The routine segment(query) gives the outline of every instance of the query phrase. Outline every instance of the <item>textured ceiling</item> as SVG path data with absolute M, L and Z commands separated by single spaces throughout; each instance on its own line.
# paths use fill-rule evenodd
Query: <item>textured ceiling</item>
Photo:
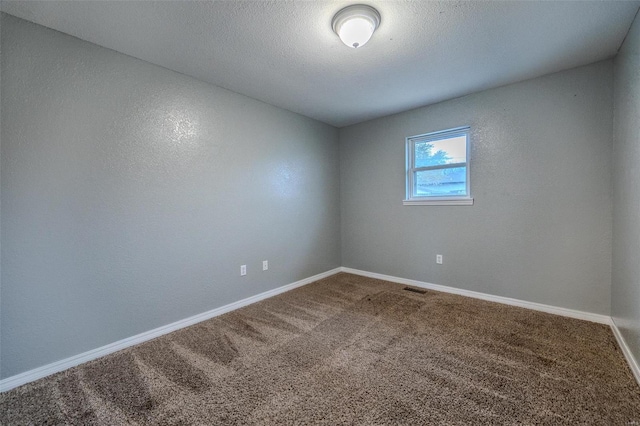
M 490 88 L 601 60 L 615 55 L 640 5 L 638 1 L 504 2 L 365 1 L 379 10 L 382 20 L 380 27 L 366 46 L 356 50 L 345 47 L 331 30 L 331 18 L 341 7 L 358 2 L 330 1 L 278 1 L 219 1 L 213 2 L 149 1 L 139 2 L 87 1 L 1 2 L 3 11 L 86 40 L 339 127 Z

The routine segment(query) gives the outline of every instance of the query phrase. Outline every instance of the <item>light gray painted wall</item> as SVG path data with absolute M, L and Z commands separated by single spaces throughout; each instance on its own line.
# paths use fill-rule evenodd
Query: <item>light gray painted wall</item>
M 611 240 L 612 62 L 606 61 L 352 126 L 340 130 L 342 266 L 601 314 L 610 313 Z M 476 203 L 472 206 L 402 206 L 405 190 L 405 137 L 465 125 L 472 126 L 471 190 Z M 436 254 L 444 254 L 444 265 L 435 265 Z
M 1 377 L 6 377 L 125 338 L 336 267 L 340 265 L 338 133 L 335 128 L 7 15 L 2 15 L 2 97 L 1 196 L 2 208 Z M 248 276 L 239 277 L 239 265 L 248 264 Z M 268 273 L 260 270 L 263 258 L 271 261 Z
M 613 186 L 614 190 L 613 229 L 613 262 L 611 311 L 615 322 L 637 360 L 640 361 L 640 182 L 640 18 L 636 17 L 635 21 L 615 61 L 614 76 L 614 123 Z

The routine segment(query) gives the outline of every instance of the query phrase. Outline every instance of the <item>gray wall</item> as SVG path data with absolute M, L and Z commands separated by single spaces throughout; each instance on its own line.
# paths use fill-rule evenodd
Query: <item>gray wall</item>
M 2 206 L 1 377 L 6 377 L 128 337 L 339 266 L 339 170 L 337 129 L 115 52 L 3 14 L 2 19 L 2 93 L 1 200 Z M 239 265 L 248 264 L 248 276 L 239 277 Z M 268 272 L 260 271 L 263 258 L 271 261 Z
M 615 322 L 627 342 L 637 361 L 640 361 L 640 182 L 640 18 L 637 17 L 615 61 L 614 84 L 614 125 L 613 184 L 614 192 L 613 227 L 613 262 L 611 311 Z
M 342 256 L 343 266 L 519 299 L 602 314 L 610 313 L 611 248 L 612 62 L 606 61 L 591 65 L 499 88 L 341 129 L 340 134 Z M 471 191 L 476 203 L 472 206 L 402 206 L 405 190 L 405 137 L 465 125 L 471 125 Z M 436 254 L 444 255 L 444 265 L 435 265 Z

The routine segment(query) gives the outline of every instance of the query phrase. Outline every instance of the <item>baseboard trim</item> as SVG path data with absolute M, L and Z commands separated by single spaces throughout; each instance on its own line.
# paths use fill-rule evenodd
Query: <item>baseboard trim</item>
M 128 338 L 58 361 L 0 380 L 0 392 L 4 392 L 22 385 L 65 370 L 81 364 L 195 324 L 308 284 L 335 274 L 339 272 L 343 272 L 453 294 L 530 309 L 573 318 L 609 325 L 635 378 L 640 386 L 640 368 L 623 337 L 612 318 L 608 316 L 515 299 L 404 278 L 364 271 L 346 267 L 339 267 L 229 304 Z
M 638 384 L 640 385 L 640 367 L 622 334 L 616 324 L 614 319 L 612 318 L 611 328 L 619 346 Z
M 609 325 L 613 324 L 610 316 L 575 310 L 516 299 L 446 286 L 409 279 L 369 272 L 346 267 L 341 267 L 340 271 L 373 278 L 438 291 L 504 304 L 530 309 L 563 316 L 578 319 Z
M 183 319 L 175 322 L 89 351 L 58 361 L 0 380 L 0 392 L 4 392 L 22 385 L 101 357 L 115 352 L 150 340 L 172 332 L 260 301 L 294 289 L 335 274 L 341 271 L 341 267 L 330 270 L 244 299 L 212 310 Z

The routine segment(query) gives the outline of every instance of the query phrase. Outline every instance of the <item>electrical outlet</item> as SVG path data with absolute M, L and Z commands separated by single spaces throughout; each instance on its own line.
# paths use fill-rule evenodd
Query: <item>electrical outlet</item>
M 245 276 L 247 274 L 246 265 L 241 265 L 240 268 L 240 274 L 241 276 Z
M 436 256 L 436 263 L 439 264 L 443 264 L 443 256 L 439 254 L 437 255 Z
M 264 271 L 268 270 L 269 266 L 268 264 L 268 260 L 264 260 L 262 263 L 262 270 Z

